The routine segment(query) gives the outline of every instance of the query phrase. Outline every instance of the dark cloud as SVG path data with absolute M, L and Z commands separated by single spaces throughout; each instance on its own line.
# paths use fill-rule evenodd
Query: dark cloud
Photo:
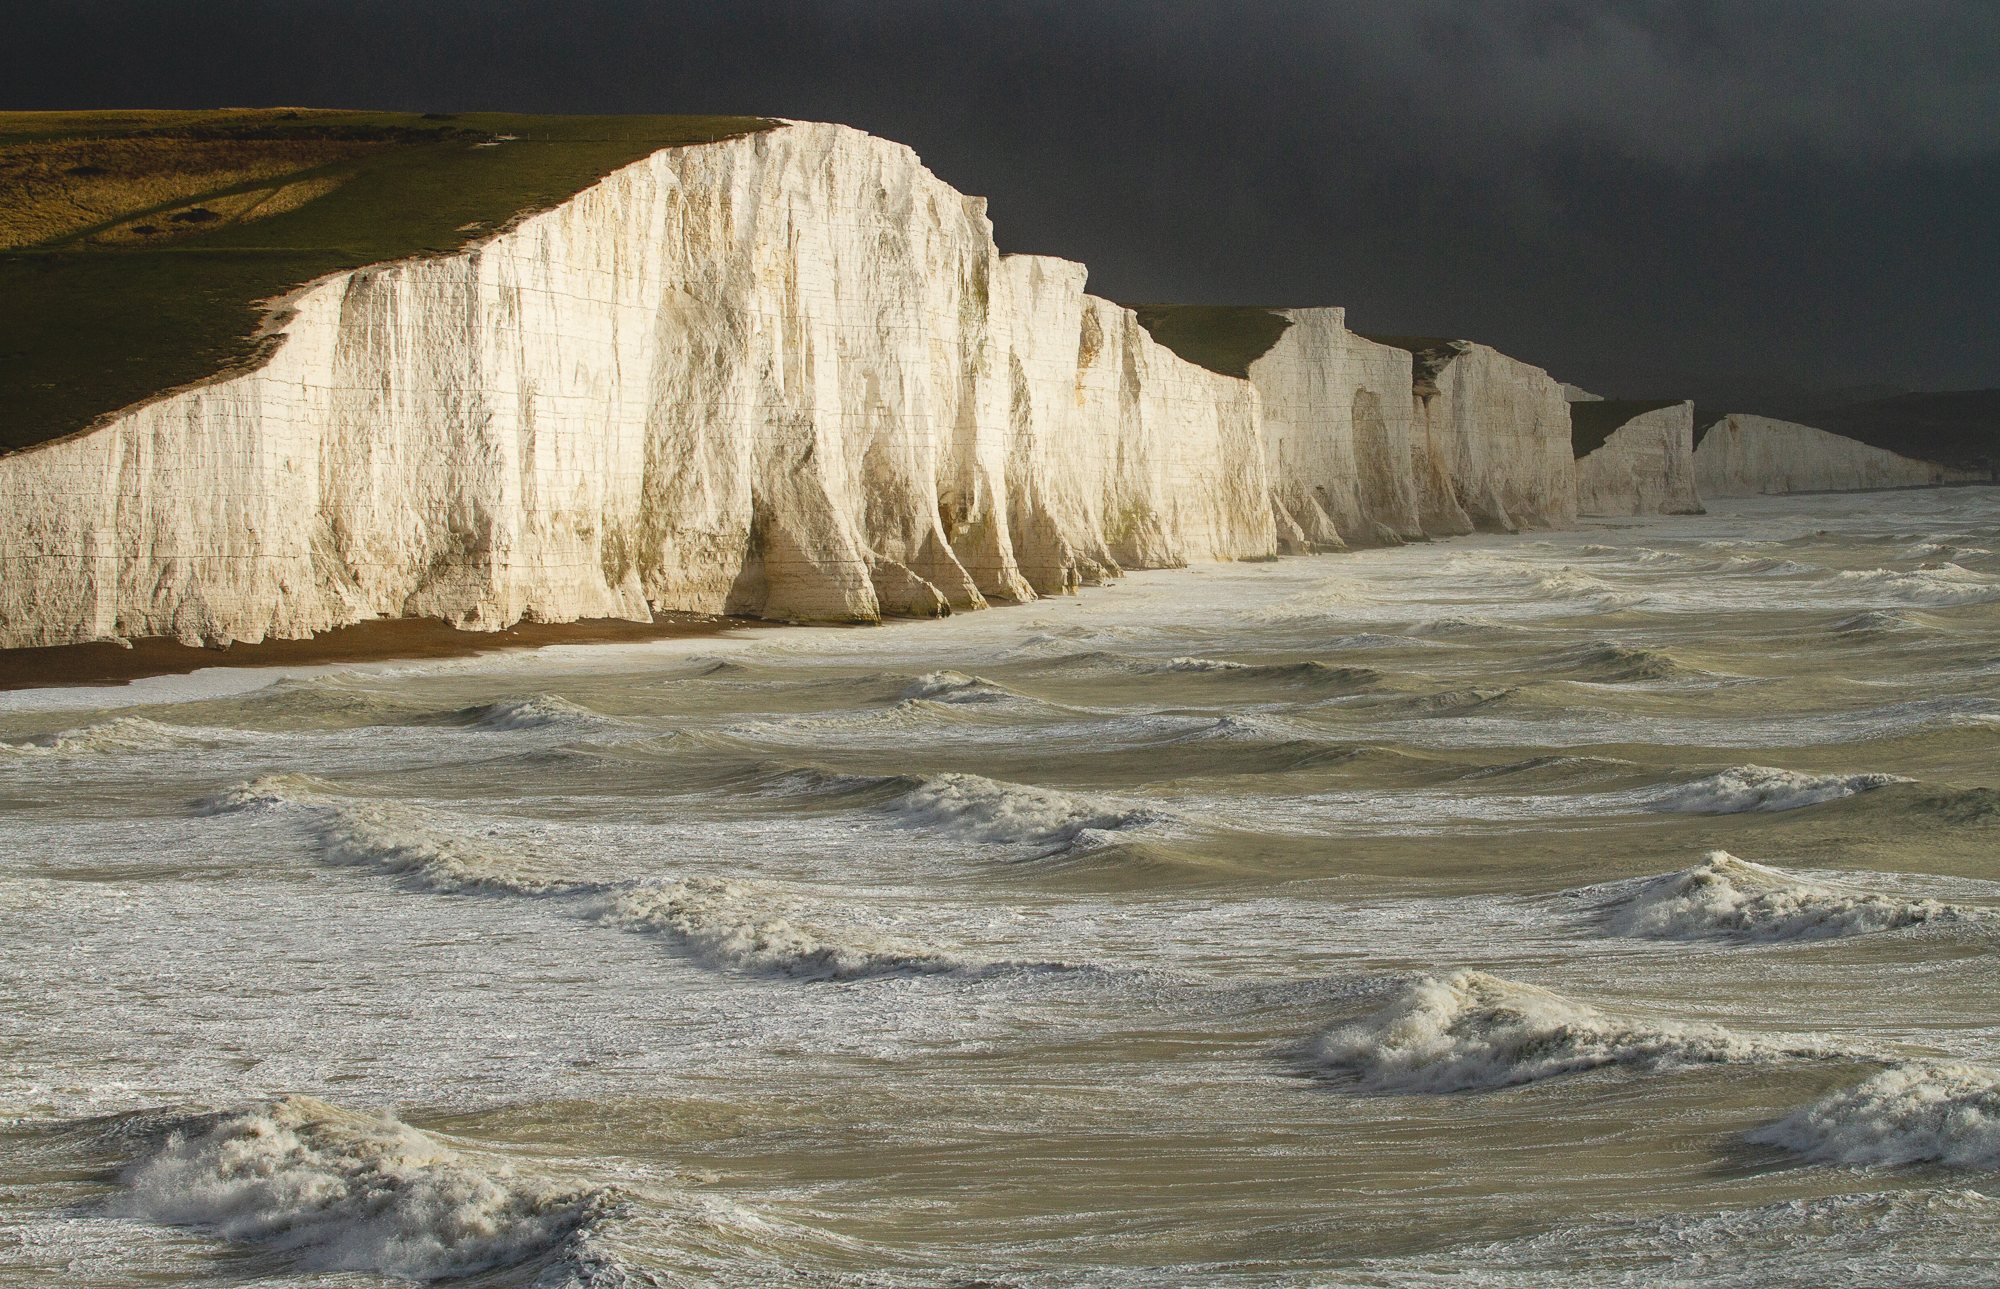
M 2000 9 L 1987 0 L 1511 0 L 920 3 L 915 0 L 742 0 L 732 3 L 217 0 L 183 4 L 100 2 L 39 5 L 0 48 L 0 94 L 12 108 L 266 103 L 566 112 L 751 112 L 842 121 L 912 145 L 950 183 L 989 197 L 1003 247 L 1085 260 L 1095 289 L 1118 298 L 1347 304 L 1357 326 L 1472 335 L 1612 393 L 1709 392 L 1742 380 L 1811 386 L 1877 382 L 1932 388 L 2000 384 L 2000 336 L 1991 302 L 2000 281 Z

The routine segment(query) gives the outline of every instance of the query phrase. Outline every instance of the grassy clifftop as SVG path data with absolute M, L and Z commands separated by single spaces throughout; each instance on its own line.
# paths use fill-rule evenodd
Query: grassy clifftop
M 0 114 L 0 452 L 17 450 L 83 429 L 101 417 L 159 393 L 254 362 L 265 301 L 330 272 L 409 256 L 452 251 L 526 213 L 559 204 L 610 172 L 661 148 L 717 141 L 775 126 L 762 118 L 663 116 L 557 117 L 485 113 L 426 115 L 291 109 Z
M 1292 323 L 1290 319 L 1269 307 L 1156 304 L 1127 304 L 1154 339 L 1183 359 L 1217 373 L 1240 378 L 1247 377 L 1249 365 L 1269 351 Z

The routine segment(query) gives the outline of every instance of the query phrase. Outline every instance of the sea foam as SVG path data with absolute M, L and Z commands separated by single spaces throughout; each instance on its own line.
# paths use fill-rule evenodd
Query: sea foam
M 1442 978 L 1426 976 L 1409 983 L 1383 1008 L 1357 1021 L 1337 1026 L 1320 1037 L 1312 1053 L 1323 1070 L 1356 1078 L 1364 1091 L 1404 1093 L 1438 1093 L 1502 1087 L 1610 1065 L 1657 1069 L 1697 1064 L 1752 1062 L 1824 1053 L 1815 1048 L 1783 1048 L 1712 1025 L 1656 1024 L 1611 1016 L 1544 989 L 1465 969 Z
M 482 1165 L 394 1118 L 361 1116 L 309 1097 L 293 1096 L 244 1108 L 161 1121 L 140 1155 L 121 1174 L 127 1190 L 113 1205 L 121 1214 L 163 1224 L 201 1227 L 229 1239 L 294 1254 L 307 1270 L 367 1272 L 416 1281 L 461 1276 L 518 1264 L 560 1251 L 618 1208 L 607 1189 L 518 1174 L 508 1165 Z
M 1781 1146 L 1819 1162 L 1853 1166 L 1894 1165 L 1933 1161 L 1952 1166 L 1982 1169 L 2000 1168 L 2000 1069 L 1961 1063 L 1911 1062 L 1893 1065 L 1856 1086 L 1830 1095 L 1780 1121 L 1746 1135 L 1750 1141 Z
M 1749 862 L 1719 850 L 1709 852 L 1697 866 L 1645 880 L 1637 890 L 1606 905 L 1601 918 L 1606 930 L 1617 935 L 1660 939 L 1731 937 L 1766 940 L 1832 938 L 1929 923 L 1959 921 L 1985 916 L 1981 910 L 1943 904 L 1934 900 L 1909 900 L 1805 880 L 1784 870 Z

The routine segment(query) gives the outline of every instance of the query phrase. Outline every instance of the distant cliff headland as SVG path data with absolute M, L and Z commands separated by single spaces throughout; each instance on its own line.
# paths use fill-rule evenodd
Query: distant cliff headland
M 749 118 L 433 116 L 277 110 L 18 114 L 0 117 L 0 449 L 0 648 L 166 637 L 191 645 L 290 639 L 384 618 L 432 618 L 471 630 L 676 613 L 837 622 L 947 613 L 1067 592 L 1133 570 L 1575 524 L 1577 515 L 1698 512 L 1693 405 L 1600 401 L 1468 339 L 1356 334 L 1341 309 L 1122 305 L 1086 293 L 1083 265 L 997 251 L 983 203 L 938 181 L 909 149 L 841 126 Z M 1786 452 L 1847 459 L 1815 439 L 1757 448 L 1732 430 L 1731 486 L 1777 492 Z M 1799 475 L 1831 487 L 1904 476 L 1870 458 L 1850 484 L 1836 465 Z

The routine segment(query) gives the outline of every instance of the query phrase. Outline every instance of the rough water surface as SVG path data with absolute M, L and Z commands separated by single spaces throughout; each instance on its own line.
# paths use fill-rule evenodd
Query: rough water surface
M 216 670 L 113 687 L 13 691 L 0 707 L 0 1283 L 346 1286 L 460 1280 L 477 1286 L 1087 1286 L 2000 1285 L 2000 864 L 2000 490 L 1969 489 L 1711 502 L 1708 516 L 1598 522 L 1582 530 L 1149 573 L 1024 606 L 847 632 L 798 628 L 339 669 Z

